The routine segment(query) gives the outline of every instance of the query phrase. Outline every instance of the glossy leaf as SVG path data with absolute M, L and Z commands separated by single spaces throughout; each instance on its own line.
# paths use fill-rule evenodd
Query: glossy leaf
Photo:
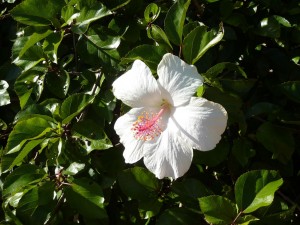
M 271 124 L 273 123 L 266 122 L 259 127 L 256 134 L 257 140 L 268 150 L 273 153 L 273 158 L 278 160 L 283 163 L 288 163 L 288 162 L 291 158 L 293 151 L 294 153 L 295 143 L 294 138 L 292 132 L 286 128 L 281 127 Z
M 23 57 L 22 56 L 27 50 L 38 42 L 44 39 L 48 36 L 53 33 L 53 31 L 46 29 L 36 29 L 34 33 L 28 37 L 28 38 L 22 49 L 19 53 L 19 57 Z
M 79 34 L 82 34 L 86 32 L 89 26 L 89 24 L 95 21 L 112 14 L 113 13 L 102 4 L 100 3 L 96 3 L 91 7 L 85 7 L 79 11 L 78 16 L 76 19 L 76 23 L 73 27 L 72 25 L 72 31 Z
M 24 144 L 24 146 L 20 152 L 19 152 L 17 157 L 14 160 L 8 169 L 10 170 L 11 169 L 18 164 L 22 162 L 22 161 L 33 149 L 44 141 L 44 139 L 36 139 L 38 140 L 34 140 L 27 142 L 29 143 Z M 50 132 L 50 129 L 49 130 Z
M 80 40 L 77 46 L 78 50 L 78 53 L 84 62 L 90 65 L 97 67 L 103 67 L 104 69 L 109 71 L 114 70 L 118 67 L 118 65 L 120 57 L 119 52 L 115 49 L 104 49 L 99 47 L 92 42 L 94 40 L 90 40 L 87 35 L 86 38 L 89 41 L 86 41 L 83 39 Z
M 216 166 L 225 160 L 228 154 L 230 149 L 229 144 L 227 141 L 221 141 L 213 150 L 209 151 L 195 151 L 194 153 L 194 157 L 193 162 L 197 164 L 203 164 L 209 166 Z
M 215 65 L 206 71 L 203 75 L 204 76 L 208 79 L 213 79 L 220 75 L 226 70 L 233 71 L 238 73 L 245 78 L 247 78 L 247 76 L 243 69 L 239 66 L 235 64 L 226 62 L 222 62 Z
M 16 215 L 20 218 L 22 222 L 29 225 L 33 225 L 38 223 L 41 224 L 45 223 L 48 219 L 49 215 L 51 214 L 55 207 L 55 201 L 53 200 L 54 190 L 54 183 L 50 182 L 46 182 L 40 186 L 37 186 L 25 193 L 20 200 L 16 211 Z
M 224 35 L 224 31 L 222 25 L 221 25 L 220 29 L 217 33 L 212 30 L 207 32 L 207 27 L 203 26 L 200 26 L 196 28 L 188 34 L 185 38 L 183 42 L 183 55 L 186 62 L 190 64 L 194 64 L 212 47 L 221 41 Z
M 191 210 L 189 210 L 185 208 L 171 208 L 167 210 L 166 209 L 158 219 L 156 224 L 159 225 L 181 225 L 194 224 L 198 224 L 201 220 L 201 216 Z
M 0 80 L 0 106 L 2 106 L 10 104 L 10 98 L 9 94 L 7 90 L 9 86 L 7 82 L 4 80 Z
M 275 192 L 283 183 L 282 179 L 276 171 L 260 170 L 255 171 L 251 171 L 244 174 L 240 176 L 236 182 L 235 187 L 235 196 L 236 200 L 239 210 L 245 213 L 250 213 L 258 209 L 258 208 L 270 205 L 273 201 Z
M 160 45 L 165 46 L 166 46 L 167 49 L 172 49 L 172 46 L 169 41 L 165 33 L 160 27 L 155 25 L 151 25 L 147 30 L 148 37 L 152 39 L 157 43 Z
M 99 220 L 107 218 L 106 212 L 104 208 L 104 199 L 101 187 L 96 183 L 86 178 L 79 179 L 75 179 L 70 185 L 65 187 L 64 189 L 66 196 L 66 198 L 69 203 L 71 207 L 78 211 L 82 215 L 87 218 Z
M 210 196 L 199 198 L 199 202 L 201 210 L 205 217 L 205 220 L 209 223 L 215 224 L 216 225 L 225 225 L 232 224 L 237 214 L 237 212 L 236 207 L 234 203 L 228 199 L 222 196 L 219 196 L 213 195 L 211 196 Z
M 90 29 L 88 34 L 86 37 L 89 41 L 99 48 L 108 50 L 110 49 L 114 49 L 118 48 L 121 42 L 121 37 L 113 33 L 112 30 L 108 29 L 104 27 L 99 27 L 91 29 Z
M 161 47 L 149 45 L 142 45 L 133 49 L 126 55 L 122 59 L 121 63 L 123 64 L 132 62 L 137 59 L 139 59 L 141 60 L 148 65 L 151 70 L 156 71 L 157 67 L 158 64 L 165 53 L 167 53 L 165 49 Z
M 119 174 L 118 179 L 119 184 L 122 191 L 127 195 L 133 198 L 140 199 L 138 200 L 143 200 L 151 198 L 153 198 L 160 189 L 161 184 L 160 183 L 155 177 L 152 173 L 145 169 L 140 167 L 133 167 L 135 168 L 128 169 Z
M 53 62 L 57 64 L 58 62 L 58 49 L 63 39 L 65 32 L 63 31 L 59 32 L 52 33 L 48 36 L 45 39 L 43 43 L 43 47 L 44 51 Z
M 187 204 L 188 206 L 197 207 L 198 205 L 198 200 L 196 199 L 213 194 L 202 182 L 196 179 L 190 178 L 188 178 L 182 181 L 177 181 L 173 183 L 172 187 L 172 191 L 178 195 L 178 197 L 183 204 Z
M 63 1 L 47 0 L 45 3 L 44 1 L 41 8 L 41 2 L 38 0 L 25 0 L 10 11 L 10 12 L 15 20 L 26 25 L 41 26 L 49 25 L 54 22 L 55 25 L 56 14 L 60 11 L 60 10 L 64 3 Z
M 45 135 L 46 132 L 49 132 L 49 128 L 51 128 L 50 121 L 40 117 L 35 117 L 25 120 L 21 121 L 16 124 L 13 130 L 10 134 L 8 140 L 7 147 L 6 145 L 7 153 L 8 154 L 10 154 L 19 151 L 20 149 L 25 143 L 28 140 L 38 139 L 41 136 Z
M 167 14 L 165 20 L 164 25 L 164 29 L 169 40 L 174 44 L 178 46 L 182 45 L 182 40 L 183 28 L 186 16 L 187 11 L 191 1 L 189 0 L 178 0 L 172 5 Z
M 93 101 L 94 97 L 90 95 L 84 94 L 73 94 L 64 100 L 61 106 L 60 113 L 63 120 L 63 124 L 69 123 L 72 119 L 76 116 L 86 107 Z
M 23 109 L 27 106 L 35 102 L 37 102 L 42 94 L 44 87 L 44 80 L 45 76 L 40 74 L 40 73 L 33 71 L 27 71 L 20 75 L 20 77 L 16 80 L 14 88 L 18 96 L 20 103 L 20 107 Z
M 150 3 L 146 8 L 144 12 L 144 16 L 145 20 L 147 23 L 151 23 L 155 21 L 159 15 L 160 14 L 160 10 L 161 10 L 159 6 L 156 6 L 158 5 L 154 3 Z
M 45 171 L 38 167 L 37 166 L 28 164 L 29 165 L 23 165 L 19 167 L 6 177 L 6 178 L 3 185 L 3 196 L 11 195 L 26 189 L 26 188 L 30 189 L 31 188 L 33 184 L 40 182 L 46 175 Z
M 64 174 L 70 175 L 74 175 L 78 173 L 84 169 L 85 168 L 85 164 L 84 163 L 80 163 L 74 162 L 64 171 Z

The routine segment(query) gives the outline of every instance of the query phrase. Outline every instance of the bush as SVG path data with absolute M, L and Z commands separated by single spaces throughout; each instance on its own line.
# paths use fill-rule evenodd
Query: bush
M 267 0 L 238 1 L 230 0 L 168 0 L 150 1 L 128 0 L 46 0 L 2 0 L 0 14 L 0 136 L 2 211 L 0 215 L 1 224 L 87 224 L 173 224 L 299 224 L 300 198 L 299 182 L 300 136 L 300 65 L 300 6 L 297 1 Z M 111 86 L 114 81 L 129 68 L 137 58 L 147 64 L 155 76 L 157 65 L 167 51 L 179 56 L 186 62 L 195 66 L 204 79 L 204 86 L 198 89 L 197 96 L 219 103 L 224 106 L 228 114 L 227 128 L 216 148 L 208 152 L 194 151 L 192 165 L 184 176 L 175 180 L 168 178 L 158 179 L 144 167 L 142 160 L 134 164 L 126 164 L 122 155 L 124 148 L 114 130 L 114 122 L 130 109 L 114 97 Z

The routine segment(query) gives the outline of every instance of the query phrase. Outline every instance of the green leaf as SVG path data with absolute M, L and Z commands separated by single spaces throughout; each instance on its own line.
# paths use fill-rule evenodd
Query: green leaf
M 3 132 L 3 130 L 7 130 L 7 124 L 5 123 L 6 122 L 1 119 L 0 120 L 0 128 Z
M 91 219 L 95 219 L 99 220 L 108 218 L 106 212 L 104 208 L 104 196 L 101 187 L 97 184 L 91 180 L 86 178 L 79 178 L 81 179 L 76 179 L 68 186 L 64 186 L 64 191 L 66 196 L 66 200 L 70 206 L 83 216 Z
M 229 143 L 227 141 L 223 140 L 212 150 L 210 151 L 194 151 L 194 154 L 193 163 L 200 164 L 202 164 L 213 167 L 216 166 L 227 159 L 228 154 L 230 149 Z
M 224 35 L 224 31 L 222 26 L 221 24 L 220 29 L 218 32 L 216 32 L 212 30 L 211 31 L 207 31 L 207 27 L 203 26 L 200 26 L 196 28 L 188 34 L 185 38 L 183 42 L 183 55 L 186 62 L 190 64 L 195 64 L 205 53 L 207 51 L 212 47 L 221 41 Z
M 145 20 L 147 23 L 151 23 L 155 21 L 158 17 L 160 13 L 161 8 L 157 6 L 158 5 L 154 3 L 150 3 L 146 8 L 144 12 L 144 16 Z
M 291 27 L 291 25 L 289 21 L 285 18 L 281 16 L 276 15 L 272 16 L 282 25 L 286 27 Z
M 157 220 L 157 221 L 156 225 L 187 225 L 200 224 L 198 223 L 202 220 L 201 215 L 197 213 L 183 207 L 181 208 L 169 208 L 163 212 Z
M 27 40 L 19 54 L 19 57 L 23 57 L 22 56 L 27 50 L 38 42 L 44 39 L 48 36 L 54 32 L 48 29 L 36 29 L 34 33 L 29 36 Z
M 257 81 L 258 80 L 250 79 L 241 79 L 237 80 L 227 79 L 220 79 L 220 82 L 224 90 L 227 90 L 242 97 L 247 96 L 247 95 L 252 88 L 253 88 Z M 233 76 L 235 75 L 233 74 L 232 74 Z
M 31 71 L 31 70 L 23 73 L 19 76 L 15 83 L 15 84 L 14 88 L 19 98 L 21 109 L 23 109 L 28 105 L 38 101 L 43 91 L 44 87 L 44 80 L 45 76 L 36 71 Z
M 20 152 L 14 160 L 8 169 L 9 170 L 11 170 L 14 166 L 19 164 L 35 147 L 42 143 L 45 139 L 36 139 L 38 140 L 33 140 L 26 143 Z M 50 131 L 50 128 L 49 129 Z
M 74 94 L 65 99 L 61 105 L 60 114 L 63 120 L 62 123 L 65 124 L 69 123 L 72 119 L 76 116 L 86 107 L 93 101 L 94 97 L 94 96 L 89 95 L 81 93 L 79 94 Z
M 184 26 L 183 30 L 183 34 L 184 38 L 186 36 L 192 31 L 196 28 L 200 26 L 205 26 L 204 24 L 197 21 L 192 21 L 194 22 L 190 22 Z
M 73 27 L 72 25 L 72 30 L 73 32 L 78 34 L 82 34 L 86 32 L 89 26 L 89 24 L 95 21 L 112 14 L 113 13 L 102 4 L 97 2 L 91 7 L 86 7 L 82 8 L 78 14 L 78 16 L 76 19 L 76 23 Z
M 245 213 L 250 213 L 256 211 L 258 208 L 270 205 L 273 201 L 275 191 L 283 184 L 283 180 L 276 171 L 261 170 L 257 171 L 252 171 L 245 173 L 238 178 L 235 184 L 235 196 L 236 200 L 239 210 Z
M 111 49 L 115 49 L 119 47 L 121 41 L 121 37 L 117 35 L 111 30 L 107 28 L 103 27 L 93 27 L 92 29 L 91 27 L 88 33 L 85 37 L 94 45 L 99 48 L 108 50 Z
M 235 157 L 238 162 L 243 166 L 246 166 L 250 158 L 254 156 L 255 154 L 255 150 L 253 149 L 251 143 L 246 139 L 244 138 L 234 139 L 232 150 L 232 153 Z
M 260 25 L 255 31 L 256 34 L 267 37 L 274 38 L 279 38 L 281 32 L 280 25 L 277 19 L 272 16 L 271 17 L 263 18 L 265 19 L 261 20 Z
M 247 78 L 247 76 L 243 69 L 239 66 L 233 63 L 227 62 L 221 62 L 223 63 L 219 63 L 213 66 L 209 69 L 203 74 L 204 77 L 210 80 L 215 78 L 221 74 L 222 74 L 224 70 L 226 70 L 236 72 L 245 78 Z
M 31 69 L 41 62 L 45 60 L 44 54 L 43 50 L 41 46 L 34 45 L 28 49 L 27 50 L 22 56 L 23 57 L 16 56 L 18 57 L 14 58 L 13 63 L 22 68 L 24 73 L 26 70 L 27 72 L 30 68 Z M 15 46 L 17 43 L 20 47 L 22 43 L 21 44 L 16 41 L 14 44 L 13 49 L 13 56 L 15 56 L 14 52 L 15 48 Z
M 182 45 L 182 40 L 183 28 L 186 16 L 186 13 L 191 1 L 189 0 L 177 0 L 171 7 L 167 13 L 164 24 L 165 31 L 167 36 L 172 43 L 178 46 Z
M 213 194 L 203 183 L 198 180 L 192 178 L 188 178 L 182 181 L 175 181 L 172 185 L 172 191 L 177 194 L 179 199 L 184 205 L 196 208 L 198 207 L 198 200 L 196 199 Z
M 202 86 L 198 86 L 200 87 L 198 88 L 196 94 L 197 92 L 197 97 L 202 97 L 205 91 L 205 88 L 203 84 Z
M 35 117 L 25 120 L 21 121 L 17 123 L 12 131 L 9 136 L 6 148 L 7 151 L 6 154 L 10 154 L 19 151 L 20 149 L 27 140 L 30 140 L 37 139 L 41 136 L 45 135 L 45 133 L 49 132 L 50 128 L 51 128 L 50 121 L 40 117 Z
M 290 99 L 298 103 L 300 103 L 300 81 L 290 81 L 280 84 L 281 91 Z
M 121 63 L 122 64 L 124 64 L 132 62 L 135 60 L 139 59 L 146 63 L 152 71 L 156 71 L 157 67 L 157 66 L 165 53 L 167 53 L 167 51 L 163 48 L 158 46 L 146 45 L 141 45 L 131 50 L 127 55 L 122 58 Z
M 55 187 L 53 182 L 46 182 L 41 186 L 37 186 L 25 193 L 20 200 L 17 208 L 16 213 L 17 217 L 25 224 L 31 225 L 40 224 L 45 224 L 50 214 L 54 209 L 56 205 L 53 198 Z
M 68 72 L 64 70 L 59 70 L 61 71 L 54 72 L 50 72 L 46 74 L 45 78 L 45 82 L 50 92 L 59 98 L 65 98 L 69 89 L 70 83 L 70 77 Z
M 15 193 L 26 190 L 26 189 L 30 189 L 32 185 L 33 185 L 40 182 L 43 178 L 47 176 L 47 175 L 43 169 L 41 169 L 37 166 L 28 164 L 29 165 L 22 165 L 9 174 L 4 181 L 3 186 L 3 196 L 13 195 Z
M 95 67 L 102 67 L 105 72 L 105 70 L 110 71 L 114 71 L 118 68 L 119 58 L 120 60 L 119 52 L 115 49 L 107 49 L 101 48 L 96 45 L 92 42 L 93 40 L 88 39 L 88 36 L 84 36 L 85 38 L 80 39 L 77 46 L 78 52 L 78 54 L 82 60 L 86 63 L 91 65 Z M 89 31 L 88 34 L 86 35 L 89 35 Z
M 10 11 L 11 14 L 14 19 L 19 22 L 27 25 L 38 26 L 43 26 L 52 24 L 56 24 L 55 22 L 57 14 L 61 9 L 64 4 L 64 1 L 49 0 L 45 1 L 44 1 L 41 6 L 41 2 L 38 0 L 27 0 L 23 1 Z
M 0 106 L 2 106 L 10 104 L 10 98 L 9 94 L 7 90 L 9 86 L 9 84 L 4 80 L 0 80 Z
M 225 225 L 232 224 L 237 214 L 237 212 L 235 204 L 228 199 L 222 196 L 219 196 L 214 195 L 210 196 L 199 198 L 199 202 L 201 210 L 203 213 L 207 222 L 216 225 Z
M 161 187 L 161 184 L 155 177 L 152 173 L 145 169 L 140 167 L 136 167 L 122 171 L 119 175 L 118 178 L 119 185 L 122 191 L 127 195 L 133 198 L 140 200 L 145 200 L 150 199 L 156 196 L 159 191 Z
M 105 133 L 105 136 L 100 139 L 94 140 L 90 139 L 82 138 L 82 140 L 84 144 L 83 146 L 87 152 L 87 154 L 94 150 L 105 150 L 110 148 L 113 147 L 113 146 L 109 138 L 108 138 Z
M 64 171 L 63 170 L 64 174 L 68 175 L 72 175 L 72 176 L 77 174 L 77 173 L 81 171 L 85 168 L 85 164 L 84 163 L 80 163 L 74 162 L 72 163 L 71 163 L 69 167 L 65 170 Z
M 269 114 L 274 113 L 280 110 L 280 107 L 277 105 L 267 102 L 261 102 L 254 104 L 251 108 L 250 107 L 246 113 L 246 117 L 248 118 L 263 114 Z
M 50 35 L 46 37 L 43 43 L 43 47 L 44 51 L 48 56 L 51 60 L 53 62 L 57 64 L 58 62 L 58 48 L 60 45 L 63 39 L 65 33 L 66 32 L 63 31 L 59 32 L 51 33 Z
M 294 151 L 295 147 L 295 141 L 293 135 L 293 134 L 289 129 L 282 127 L 280 127 L 268 122 L 266 122 L 260 126 L 257 130 L 256 136 L 258 141 L 259 142 L 268 150 L 273 153 L 273 158 L 276 159 L 285 164 L 289 162 Z
M 151 25 L 147 30 L 147 34 L 149 38 L 153 39 L 154 41 L 160 45 L 165 46 L 166 46 L 167 49 L 172 49 L 172 46 L 169 41 L 165 33 L 160 27 L 155 25 Z

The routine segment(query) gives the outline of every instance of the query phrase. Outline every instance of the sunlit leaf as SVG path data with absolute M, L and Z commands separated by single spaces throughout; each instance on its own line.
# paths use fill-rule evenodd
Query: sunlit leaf
M 9 86 L 7 82 L 4 80 L 0 80 L 0 106 L 2 106 L 10 104 L 10 98 L 9 94 L 7 90 Z
M 160 45 L 165 46 L 166 46 L 167 49 L 172 49 L 172 46 L 169 41 L 165 33 L 160 27 L 155 25 L 151 25 L 147 30 L 148 37 L 152 39 L 157 43 Z
M 55 24 L 56 14 L 60 11 L 62 6 L 64 5 L 64 1 L 48 0 L 42 3 L 38 0 L 25 0 L 10 11 L 10 12 L 15 20 L 21 23 L 28 25 L 39 26 L 43 26 L 48 25 L 52 23 Z
M 104 17 L 112 14 L 113 13 L 102 4 L 100 3 L 96 3 L 92 6 L 94 7 L 85 7 L 79 11 L 78 16 L 76 19 L 76 23 L 73 27 L 72 25 L 72 31 L 76 33 L 81 34 L 86 32 L 88 28 L 90 23 L 100 19 Z
M 240 211 L 242 211 L 245 213 L 250 213 L 256 210 L 261 207 L 270 205 L 273 201 L 275 191 L 283 184 L 283 180 L 276 171 L 260 170 L 255 171 L 251 171 L 244 174 L 240 176 L 236 182 L 235 187 L 235 195 L 236 201 Z
M 219 196 L 214 195 L 210 196 L 199 198 L 199 202 L 201 210 L 203 213 L 207 222 L 210 223 L 217 225 L 225 225 L 232 224 L 237 214 L 237 212 L 236 207 L 234 203 L 228 199 L 222 196 Z
M 86 178 L 82 178 L 80 179 L 75 179 L 70 185 L 65 187 L 64 189 L 66 196 L 66 198 L 72 208 L 78 211 L 82 215 L 88 218 L 95 219 L 104 219 L 108 217 L 104 208 L 104 198 L 102 190 L 100 186 L 96 183 Z
M 224 35 L 224 31 L 222 26 L 221 24 L 220 31 L 216 32 L 212 30 L 211 31 L 207 31 L 207 27 L 203 26 L 200 26 L 196 28 L 188 34 L 185 38 L 183 42 L 183 55 L 186 62 L 190 64 L 194 64 L 212 47 L 221 41 Z
M 151 23 L 155 21 L 159 15 L 160 14 L 160 10 L 161 10 L 159 6 L 156 6 L 158 5 L 154 3 L 150 3 L 146 8 L 144 12 L 144 16 L 145 20 L 147 23 Z
M 89 95 L 85 94 L 73 94 L 64 100 L 61 106 L 60 113 L 61 116 L 63 120 L 63 124 L 69 123 L 72 119 L 76 116 L 86 107 L 93 101 L 94 97 L 94 96 Z
M 169 40 L 176 45 L 179 46 L 182 44 L 182 40 L 183 28 L 186 16 L 186 13 L 191 1 L 189 0 L 178 0 L 172 5 L 167 14 L 165 20 L 164 29 Z
M 24 190 L 27 186 L 29 190 L 33 184 L 36 183 L 40 182 L 46 175 L 45 171 L 34 165 L 22 165 L 15 170 L 10 174 L 8 175 L 4 181 L 3 188 L 3 196 L 10 195 L 19 192 L 23 190 Z
M 147 45 L 142 45 L 133 49 L 126 55 L 122 59 L 121 63 L 123 64 L 127 63 L 132 62 L 137 59 L 139 59 L 141 60 L 149 66 L 151 70 L 156 71 L 158 63 L 159 63 L 165 53 L 167 53 L 165 49 L 161 47 L 157 46 Z

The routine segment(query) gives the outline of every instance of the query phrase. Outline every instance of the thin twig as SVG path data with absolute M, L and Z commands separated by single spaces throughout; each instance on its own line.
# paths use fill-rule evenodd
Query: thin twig
M 10 13 L 6 13 L 8 14 L 5 14 L 1 16 L 0 15 L 0 20 L 3 20 L 9 17 L 10 17 Z
M 235 223 L 239 217 L 240 217 L 243 212 L 244 211 L 240 211 L 232 222 L 231 225 L 235 225 Z
M 300 209 L 299 205 L 284 194 L 280 191 L 277 191 L 278 194 L 286 201 L 297 208 L 298 211 L 300 211 Z

